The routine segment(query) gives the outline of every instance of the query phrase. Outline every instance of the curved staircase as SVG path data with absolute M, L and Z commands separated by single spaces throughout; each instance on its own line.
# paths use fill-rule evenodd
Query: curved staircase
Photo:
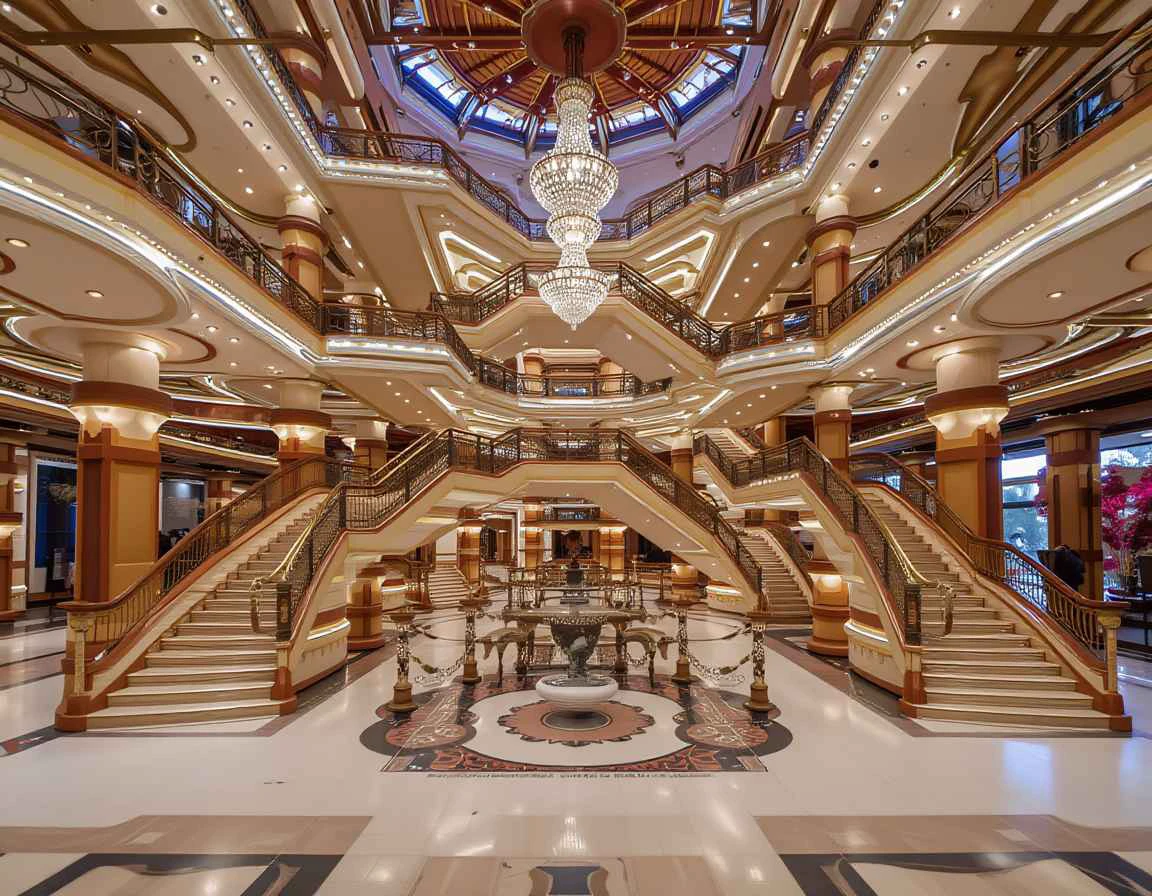
M 1077 683 L 1059 663 L 1049 661 L 1045 649 L 1035 645 L 1029 635 L 1018 632 L 1014 623 L 985 601 L 971 581 L 963 581 L 959 572 L 917 532 L 915 528 L 874 489 L 861 489 L 870 507 L 897 539 L 920 573 L 930 579 L 947 581 L 954 591 L 952 631 L 944 635 L 944 597 L 938 591 L 925 589 L 922 599 L 924 632 L 923 667 L 927 703 L 916 707 L 916 717 L 953 721 L 1065 728 L 1110 728 L 1110 716 L 1092 709 L 1092 696 L 1077 691 Z
M 437 564 L 428 574 L 428 592 L 433 609 L 457 608 L 462 600 L 468 598 L 471 592 L 467 581 L 462 572 L 452 563 Z
M 260 632 L 251 631 L 250 590 L 253 581 L 274 571 L 309 524 L 320 498 L 304 501 L 304 509 L 275 524 L 240 556 L 223 559 L 209 580 L 213 583 L 185 617 L 168 631 L 144 654 L 142 668 L 128 672 L 124 686 L 109 693 L 107 706 L 88 715 L 89 729 L 133 727 L 254 718 L 280 715 L 295 699 L 274 699 L 271 694 L 276 674 L 274 602 L 264 601 L 260 611 Z
M 811 624 L 812 618 L 809 600 L 801 589 L 788 566 L 782 558 L 772 536 L 761 530 L 743 530 L 740 541 L 748 550 L 762 571 L 762 591 L 766 599 L 771 623 L 792 624 Z

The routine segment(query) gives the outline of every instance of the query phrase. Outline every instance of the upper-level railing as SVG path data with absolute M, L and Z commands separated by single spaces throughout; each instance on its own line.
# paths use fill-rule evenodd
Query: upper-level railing
M 260 592 L 276 591 L 278 638 L 288 640 L 300 623 L 303 598 L 331 548 L 343 530 L 372 530 L 385 523 L 439 476 L 453 469 L 496 476 L 525 461 L 622 464 L 666 501 L 711 533 L 737 566 L 745 580 L 759 595 L 762 585 L 762 571 L 736 531 L 690 483 L 684 482 L 629 434 L 619 430 L 516 429 L 494 439 L 449 429 L 416 443 L 369 484 L 342 483 L 333 490 L 277 570 L 253 585 Z
M 879 453 L 852 455 L 850 465 L 853 478 L 858 481 L 881 483 L 894 490 L 923 515 L 934 522 L 981 574 L 1001 583 L 1013 593 L 1047 618 L 1098 667 L 1104 667 L 1105 633 L 1099 622 L 1099 611 L 1124 609 L 1119 603 L 1090 600 L 1071 588 L 1045 567 L 1009 543 L 976 535 L 925 479 L 890 455 Z
M 208 432 L 179 424 L 168 420 L 161 426 L 160 435 L 173 437 L 203 445 L 207 447 L 224 449 L 272 458 L 276 456 L 278 449 L 270 445 L 262 445 L 249 442 L 242 437 L 230 435 L 226 432 Z
M 71 152 L 128 181 L 214 247 L 223 256 L 291 312 L 316 328 L 318 324 L 316 300 L 274 260 L 266 254 L 258 241 L 244 232 L 207 191 L 166 159 L 157 140 L 135 120 L 123 114 L 80 85 L 0 36 L 0 112 L 52 136 Z
M 364 470 L 324 458 L 303 461 L 272 473 L 203 521 L 158 560 L 142 578 L 118 595 L 99 602 L 75 601 L 64 604 L 73 630 L 82 630 L 90 651 L 106 655 L 122 641 L 140 630 L 173 589 L 213 557 L 279 510 L 307 491 L 320 488 L 331 488 L 343 479 L 351 477 Z
M 1152 49 L 1152 31 L 1139 31 L 1152 14 L 1146 14 L 1115 37 L 1089 65 L 1059 87 L 1039 110 L 1013 130 L 975 164 L 889 247 L 863 269 L 828 306 L 828 328 L 834 331 L 859 310 L 900 280 L 967 226 L 1036 173 L 1049 167 L 1065 153 L 1123 110 L 1152 87 L 1147 58 Z
M 476 379 L 480 384 L 511 395 L 547 398 L 635 398 L 666 392 L 673 381 L 669 378 L 646 382 L 629 373 L 587 377 L 540 376 L 524 374 L 499 362 L 472 352 L 446 317 L 438 311 L 422 312 L 401 311 L 384 306 L 362 307 L 327 302 L 320 309 L 322 331 L 330 336 L 346 336 L 402 339 L 437 343 L 446 347 Z
M 727 480 L 734 486 L 750 485 L 777 476 L 799 473 L 806 474 L 808 483 L 818 491 L 846 531 L 858 535 L 892 603 L 893 613 L 905 644 L 911 646 L 921 645 L 923 634 L 921 603 L 923 587 L 933 584 L 919 574 L 895 539 L 848 480 L 806 438 L 796 439 L 738 461 L 732 461 L 708 435 L 699 435 L 694 440 L 693 453 L 708 458 Z

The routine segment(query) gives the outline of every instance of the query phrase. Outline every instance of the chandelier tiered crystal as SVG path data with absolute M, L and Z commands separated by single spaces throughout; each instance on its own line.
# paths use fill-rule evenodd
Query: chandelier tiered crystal
M 588 127 L 594 95 L 591 85 L 582 78 L 583 30 L 569 27 L 564 34 L 567 75 L 558 85 L 555 92 L 559 120 L 555 146 L 532 166 L 530 184 L 533 195 L 549 214 L 546 228 L 549 238 L 562 250 L 559 266 L 541 277 L 538 283 L 539 293 L 554 311 L 574 329 L 591 315 L 606 298 L 611 276 L 589 266 L 586 253 L 599 236 L 601 228 L 599 213 L 615 194 L 619 184 L 618 171 L 605 155 L 593 147 Z

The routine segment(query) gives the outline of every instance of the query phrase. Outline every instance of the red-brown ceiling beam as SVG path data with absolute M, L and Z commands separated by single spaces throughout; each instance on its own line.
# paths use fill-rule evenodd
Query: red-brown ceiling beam
M 708 27 L 693 31 L 685 30 L 678 32 L 667 29 L 638 30 L 629 32 L 625 45 L 626 49 L 648 50 L 698 50 L 710 47 L 728 47 L 734 44 L 755 45 L 768 45 L 771 35 L 752 33 L 748 28 L 734 29 L 722 27 Z M 426 46 L 462 50 L 506 50 L 523 48 L 523 42 L 519 32 L 506 31 L 465 33 L 430 30 L 421 27 L 421 31 L 405 30 L 372 36 L 368 42 L 373 45 L 401 45 Z
M 685 0 L 638 0 L 624 9 L 629 27 L 633 26 L 642 20 L 669 7 L 685 2 Z
M 679 122 L 669 104 L 662 103 L 660 92 L 644 81 L 640 76 L 625 69 L 618 63 L 613 63 L 603 71 L 604 75 L 633 94 L 657 113 L 670 136 L 675 140 L 678 134 Z M 625 74 L 630 75 L 626 79 Z
M 524 9 L 507 0 L 463 0 L 464 3 L 474 8 L 499 17 L 505 20 L 519 28 L 523 15 Z
M 529 58 L 524 57 L 504 71 L 486 81 L 478 88 L 477 93 L 481 95 L 486 102 L 504 94 L 535 74 L 538 70 L 535 62 Z

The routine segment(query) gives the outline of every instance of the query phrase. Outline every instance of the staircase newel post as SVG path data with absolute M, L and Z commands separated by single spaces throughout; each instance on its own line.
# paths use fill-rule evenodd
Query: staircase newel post
M 685 686 L 692 684 L 695 680 L 690 671 L 687 626 L 687 609 L 691 599 L 679 597 L 675 602 L 675 611 L 677 619 L 677 659 L 674 673 L 670 680 L 678 685 Z
M 292 618 L 291 595 L 291 584 L 286 581 L 278 581 L 276 585 L 276 639 L 281 642 L 288 642 L 291 638 Z

